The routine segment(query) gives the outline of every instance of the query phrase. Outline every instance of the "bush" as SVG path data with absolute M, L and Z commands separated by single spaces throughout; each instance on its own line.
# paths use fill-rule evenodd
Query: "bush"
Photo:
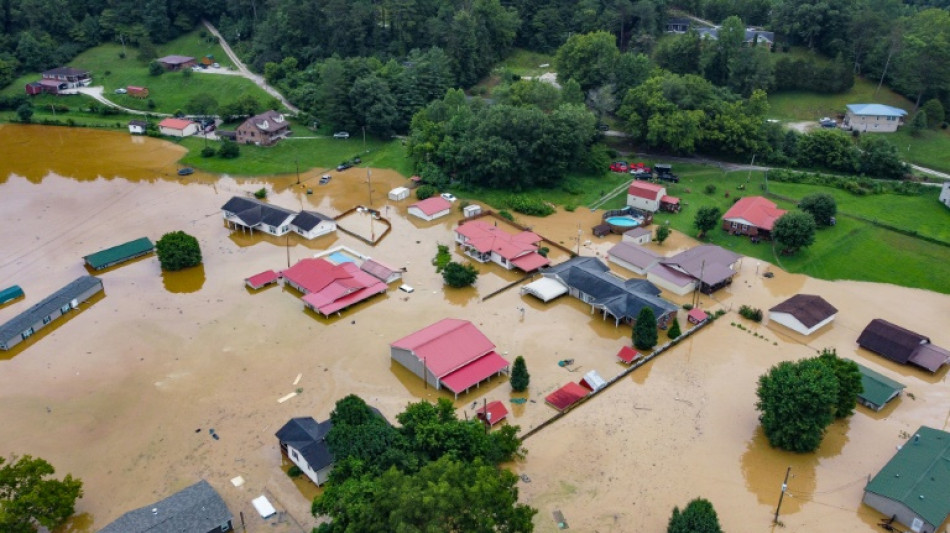
M 509 211 L 502 209 L 498 214 L 500 217 L 510 221 L 514 221 L 514 217 Z
M 478 272 L 474 266 L 469 263 L 463 264 L 450 261 L 445 267 L 442 272 L 443 280 L 446 285 L 455 288 L 462 288 L 472 285 L 477 279 Z
M 528 372 L 524 358 L 520 355 L 516 357 L 513 365 L 510 381 L 513 392 L 523 392 L 528 388 L 530 381 L 530 376 Z
M 705 186 L 704 191 L 705 193 L 710 195 L 715 194 L 717 189 L 715 184 L 710 183 Z
M 262 187 L 262 188 L 254 192 L 254 196 L 258 199 L 262 199 L 266 198 L 267 194 L 267 189 Z
M 301 476 L 303 473 L 302 469 L 300 469 L 297 465 L 293 465 L 288 469 L 287 474 L 289 477 L 294 478 Z
M 667 333 L 668 338 L 672 340 L 678 338 L 681 334 L 681 329 L 677 318 L 674 318 L 672 324 L 668 330 Z
M 231 159 L 239 157 L 240 151 L 239 146 L 234 141 L 224 140 L 219 148 L 217 153 L 221 157 L 225 159 Z
M 544 257 L 548 257 L 550 250 L 548 247 L 539 247 L 538 252 L 538 254 Z
M 434 196 L 439 192 L 434 185 L 420 185 L 416 190 L 416 196 L 418 200 L 424 200 Z
M 149 75 L 154 76 L 159 76 L 163 74 L 165 70 L 159 62 L 155 61 L 151 61 L 148 66 Z
M 204 158 L 209 158 L 214 156 L 216 152 L 216 151 L 213 147 L 209 146 L 205 146 L 201 151 L 201 156 Z
M 202 259 L 199 243 L 196 238 L 182 231 L 167 233 L 160 238 L 156 244 L 156 252 L 163 270 L 176 271 L 199 265 Z
M 763 318 L 763 313 L 761 309 L 752 307 L 747 305 L 742 305 L 738 311 L 740 315 L 744 317 L 755 322 L 761 322 Z
M 556 211 L 550 204 L 538 198 L 521 195 L 507 197 L 505 202 L 507 207 L 517 212 L 528 215 L 545 217 L 552 214 Z
M 436 267 L 436 273 L 442 272 L 451 260 L 451 254 L 448 246 L 439 244 L 437 246 L 437 254 L 431 263 Z

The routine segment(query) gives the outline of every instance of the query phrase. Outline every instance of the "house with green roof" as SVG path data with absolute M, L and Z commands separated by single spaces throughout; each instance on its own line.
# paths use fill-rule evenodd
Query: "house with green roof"
M 84 257 L 86 263 L 92 270 L 101 270 L 133 259 L 151 253 L 154 249 L 154 244 L 146 237 L 142 237 L 125 243 L 102 250 Z
M 915 533 L 933 533 L 945 522 L 950 510 L 950 433 L 923 426 L 897 451 L 894 456 L 866 486 L 862 502 L 879 512 L 907 526 Z
M 866 367 L 862 365 L 858 364 L 863 387 L 863 391 L 858 394 L 858 401 L 863 405 L 875 411 L 880 411 L 887 403 L 900 395 L 906 386 Z

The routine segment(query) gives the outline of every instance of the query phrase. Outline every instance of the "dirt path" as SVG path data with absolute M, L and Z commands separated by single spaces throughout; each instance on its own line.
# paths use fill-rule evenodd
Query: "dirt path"
M 237 68 L 240 75 L 252 81 L 269 94 L 279 100 L 286 108 L 294 113 L 298 113 L 301 111 L 292 104 L 278 91 L 267 83 L 263 77 L 250 71 L 234 52 L 218 30 L 209 21 L 203 21 L 204 25 L 213 35 L 219 39 L 219 42 L 225 52 Z M 220 74 L 227 72 L 209 71 L 207 72 Z
M 104 89 L 103 86 L 93 86 L 91 87 L 82 87 L 77 89 L 79 93 L 90 97 L 105 105 L 121 110 L 125 112 L 138 115 L 171 116 L 170 114 L 164 113 L 147 112 L 133 109 L 122 106 L 105 98 L 103 93 Z

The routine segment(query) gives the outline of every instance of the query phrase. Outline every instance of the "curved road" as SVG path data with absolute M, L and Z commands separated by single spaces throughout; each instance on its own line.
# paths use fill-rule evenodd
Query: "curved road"
M 240 75 L 252 81 L 272 96 L 278 99 L 286 108 L 294 113 L 299 113 L 300 110 L 294 106 L 278 91 L 267 83 L 263 77 L 252 72 L 244 64 L 233 51 L 227 42 L 221 35 L 219 31 L 209 22 L 204 19 L 203 24 L 215 37 L 217 37 L 222 48 L 237 68 Z M 212 73 L 214 71 L 206 71 Z

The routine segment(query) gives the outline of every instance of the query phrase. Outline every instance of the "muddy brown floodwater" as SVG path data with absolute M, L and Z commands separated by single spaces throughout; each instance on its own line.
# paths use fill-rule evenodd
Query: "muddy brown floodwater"
M 430 263 L 438 243 L 450 244 L 458 214 L 429 224 L 405 217 L 409 201 L 389 202 L 385 193 L 406 180 L 391 171 L 373 170 L 371 199 L 365 168 L 336 173 L 329 185 L 317 186 L 318 172 L 262 180 L 197 174 L 181 180 L 174 174 L 182 149 L 174 144 L 110 132 L 0 125 L 0 285 L 21 284 L 28 297 L 0 310 L 1 323 L 85 272 L 81 256 L 145 235 L 156 241 L 165 232 L 181 229 L 199 238 L 205 262 L 201 268 L 164 276 L 154 255 L 101 273 L 106 295 L 19 350 L 0 355 L 0 453 L 37 455 L 83 480 L 85 491 L 68 531 L 95 531 L 128 510 L 151 503 L 204 477 L 220 492 L 235 514 L 243 511 L 249 531 L 308 531 L 315 523 L 308 506 L 316 490 L 288 479 L 274 433 L 291 416 L 327 417 L 337 398 L 356 392 L 391 419 L 409 402 L 449 395 L 424 388 L 418 379 L 389 361 L 388 342 L 447 316 L 472 320 L 509 359 L 523 354 L 532 377 L 527 404 L 512 407 L 507 379 L 496 378 L 458 399 L 459 416 L 472 416 L 475 402 L 502 400 L 512 409 L 511 422 L 532 429 L 554 414 L 543 397 L 592 368 L 608 379 L 622 370 L 613 354 L 630 339 L 630 329 L 602 320 L 579 301 L 565 297 L 543 304 L 512 289 L 484 302 L 481 298 L 518 278 L 494 265 L 482 265 L 476 288 L 446 292 Z M 863 485 L 892 455 L 902 436 L 923 424 L 947 430 L 950 402 L 945 371 L 935 376 L 892 364 L 855 346 L 855 338 L 870 318 L 883 317 L 929 335 L 936 344 L 950 345 L 950 296 L 890 285 L 813 280 L 746 257 L 734 285 L 700 301 L 703 308 L 733 311 L 525 442 L 528 456 L 511 467 L 531 481 L 520 483 L 521 500 L 537 508 L 536 531 L 557 531 L 552 513 L 559 510 L 574 531 L 663 531 L 672 508 L 700 495 L 712 501 L 727 531 L 773 531 L 772 518 L 786 467 L 793 469 L 780 517 L 787 531 L 873 531 L 880 515 L 861 504 Z M 756 378 L 777 362 L 809 356 L 825 346 L 907 384 L 907 394 L 877 414 L 860 407 L 851 419 L 831 425 L 818 453 L 799 455 L 771 450 L 760 431 L 754 406 Z M 244 288 L 243 278 L 341 244 L 407 271 L 404 280 L 417 289 L 411 295 L 394 290 L 326 320 L 305 312 L 299 299 L 278 285 L 255 293 Z M 356 205 L 370 203 L 392 222 L 392 231 L 374 249 L 341 232 L 311 242 L 230 232 L 223 223 L 219 209 L 231 196 L 244 194 L 266 186 L 272 203 L 291 209 L 311 208 L 335 216 Z M 833 325 L 808 339 L 773 326 L 747 324 L 734 312 L 742 303 L 767 308 L 797 292 L 820 294 L 841 311 Z M 595 238 L 589 234 L 599 215 L 582 209 L 541 219 L 520 218 L 547 238 L 588 255 L 603 254 L 619 237 Z M 278 526 L 264 525 L 249 503 L 263 493 L 284 513 Z M 694 243 L 676 233 L 659 251 L 668 253 Z M 556 365 L 564 357 L 575 359 L 574 373 Z M 276 400 L 299 387 L 302 393 L 281 404 Z M 239 488 L 228 481 L 240 474 L 247 482 Z M 753 334 L 729 325 L 742 321 Z

